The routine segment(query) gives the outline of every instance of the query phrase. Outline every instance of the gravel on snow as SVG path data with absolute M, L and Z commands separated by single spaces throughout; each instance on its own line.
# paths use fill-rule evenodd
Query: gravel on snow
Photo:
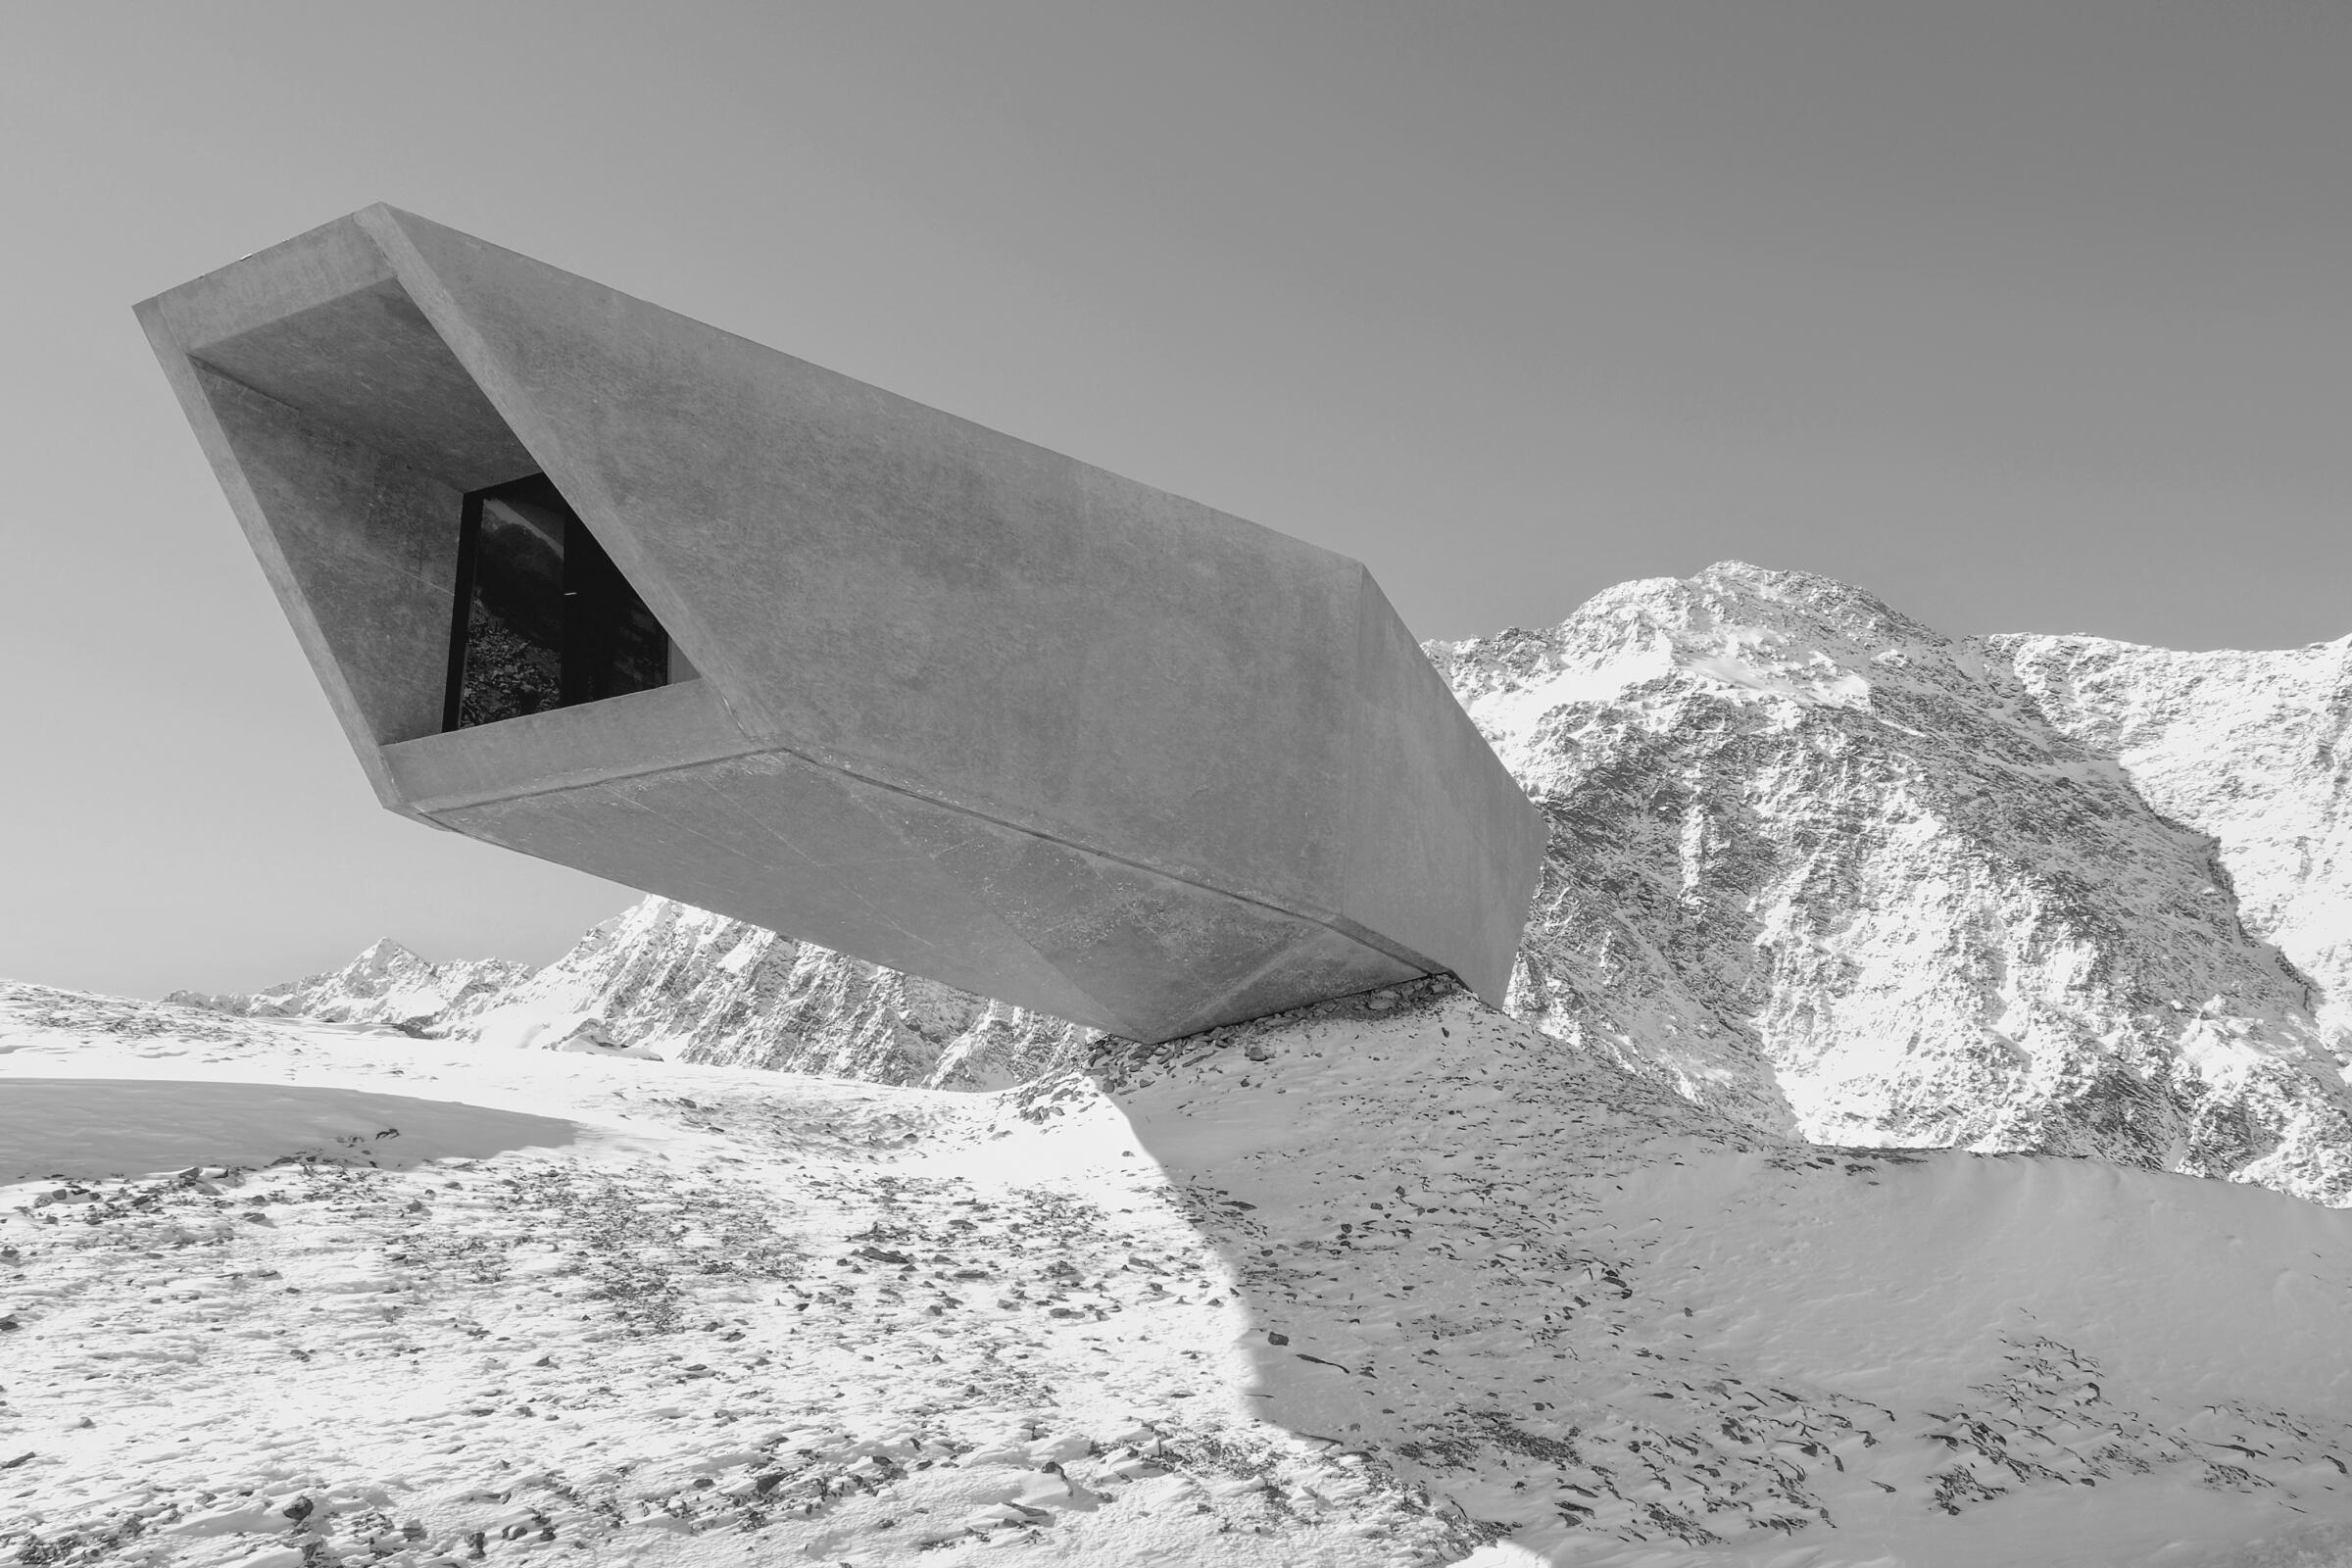
M 2259 1190 L 2075 1160 L 1812 1148 L 1734 1126 L 1433 981 L 1152 1049 L 1104 1041 L 1086 1069 L 997 1094 L 961 1095 L 649 1060 L 508 1051 L 0 985 L 0 1553 L 27 1563 L 320 1565 L 903 1563 L 1766 1565 L 2332 1562 L 2352 1559 L 2352 1216 Z

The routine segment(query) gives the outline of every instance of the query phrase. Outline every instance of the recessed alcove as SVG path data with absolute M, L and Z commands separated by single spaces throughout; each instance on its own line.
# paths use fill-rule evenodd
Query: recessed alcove
M 620 697 L 697 674 L 635 586 L 397 280 L 375 277 L 200 346 L 189 357 L 197 383 L 250 478 L 287 570 L 296 580 L 377 746 Z

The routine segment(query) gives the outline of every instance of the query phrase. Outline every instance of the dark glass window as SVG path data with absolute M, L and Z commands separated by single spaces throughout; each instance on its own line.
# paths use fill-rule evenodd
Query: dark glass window
M 458 729 L 660 686 L 692 673 L 674 654 L 665 631 L 545 474 L 539 474 L 466 495 L 463 508 L 457 593 L 444 728 Z

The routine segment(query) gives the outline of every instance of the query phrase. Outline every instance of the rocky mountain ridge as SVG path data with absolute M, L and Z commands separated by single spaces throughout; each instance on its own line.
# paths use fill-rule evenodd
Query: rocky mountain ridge
M 242 1016 L 307 1018 L 324 1022 L 380 1024 L 415 1033 L 432 1033 L 480 1011 L 509 990 L 537 972 L 528 964 L 497 958 L 436 962 L 424 958 L 388 937 L 378 941 L 342 967 L 249 994 L 215 994 L 184 990 L 172 993 L 165 1001 Z
M 306 1016 L 325 1021 L 379 1025 L 421 1036 L 479 1040 L 487 1046 L 660 1055 L 692 1062 L 792 1071 L 915 1087 L 983 1091 L 1022 1082 L 1064 1064 L 1099 1034 L 1081 1026 L 868 962 L 669 900 L 651 897 L 585 934 L 569 953 L 542 970 L 500 960 L 431 964 L 387 940 L 342 969 L 248 997 L 177 992 L 165 1000 L 248 1016 Z
M 1552 822 L 1552 840 L 1511 990 L 1510 1010 L 1742 1123 L 1827 1143 L 2047 1151 L 2258 1182 L 2334 1204 L 2352 1203 L 2352 902 L 2343 873 L 2352 863 L 2352 639 L 2278 653 L 2178 653 L 2082 637 L 1948 638 L 1832 579 L 1737 564 L 1609 589 L 1553 629 L 1426 647 L 1467 710 Z M 373 993 L 318 981 L 266 994 L 270 1006 L 514 1044 L 605 1043 L 689 1058 L 943 1087 L 994 1087 L 1072 1060 L 1087 1031 L 659 900 L 647 900 L 545 971 L 496 984 L 458 964 Z M 439 1011 L 391 1015 L 446 990 Z

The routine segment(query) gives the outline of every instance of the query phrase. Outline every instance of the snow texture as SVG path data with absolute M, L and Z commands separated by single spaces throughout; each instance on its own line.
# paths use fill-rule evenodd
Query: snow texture
M 958 1094 L 650 1058 L 546 1053 L 0 986 L 0 1552 L 22 1562 L 304 1568 L 481 1563 L 1404 1565 L 1814 1568 L 2336 1563 L 2352 1559 L 2352 1215 L 2259 1189 L 2071 1157 L 1820 1149 L 1719 1114 L 1437 980 L 1150 1049 L 1101 1041 L 1071 1069 L 1008 1091 Z

